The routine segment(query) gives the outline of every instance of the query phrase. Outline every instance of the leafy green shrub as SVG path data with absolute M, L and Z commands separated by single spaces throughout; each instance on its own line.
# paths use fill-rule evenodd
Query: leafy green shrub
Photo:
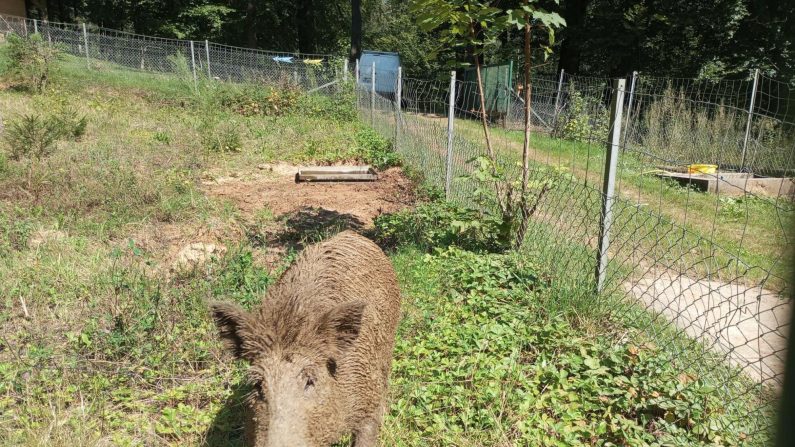
M 6 51 L 8 62 L 5 73 L 11 81 L 20 87 L 35 92 L 40 92 L 45 89 L 53 73 L 56 69 L 60 54 L 58 50 L 44 42 L 40 34 L 34 34 L 26 38 L 11 33 L 7 38 L 8 44 Z
M 428 250 L 439 247 L 457 246 L 473 250 L 495 250 L 498 244 L 494 237 L 496 230 L 492 221 L 481 221 L 477 211 L 449 202 L 440 201 L 420 204 L 413 210 L 402 210 L 395 213 L 377 216 L 374 223 L 376 239 L 380 244 L 391 247 L 403 245 L 415 245 L 423 249 Z
M 515 179 L 507 166 L 496 164 L 489 157 L 481 156 L 469 161 L 473 166 L 471 173 L 461 178 L 474 183 L 473 201 L 478 214 L 475 222 L 489 222 L 493 230 L 496 244 L 504 250 L 512 247 L 519 248 L 522 244 L 532 217 L 548 192 L 557 187 L 559 183 L 572 177 L 564 168 L 556 167 L 536 166 L 532 171 L 528 171 L 528 182 L 524 190 L 520 179 Z
M 568 96 L 569 104 L 568 108 L 557 121 L 554 133 L 558 137 L 577 142 L 602 142 L 607 141 L 609 129 L 609 112 L 599 99 L 583 95 L 572 83 Z
M 391 141 L 388 140 L 369 127 L 362 127 L 356 132 L 355 139 L 358 153 L 363 161 L 379 169 L 385 169 L 394 166 L 400 165 L 400 156 L 393 150 Z
M 219 122 L 212 121 L 205 124 L 202 133 L 203 146 L 208 150 L 214 152 L 238 152 L 242 150 L 242 140 L 239 127 L 235 121 L 230 121 L 224 120 Z

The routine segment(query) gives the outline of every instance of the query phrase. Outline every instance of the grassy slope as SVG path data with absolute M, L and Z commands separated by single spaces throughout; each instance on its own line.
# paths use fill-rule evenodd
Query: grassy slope
M 329 162 L 350 157 L 360 123 L 315 115 L 311 120 L 298 114 L 247 117 L 215 108 L 192 94 L 192 86 L 177 79 L 108 69 L 86 72 L 79 61 L 67 58 L 58 82 L 41 96 L 10 90 L 0 91 L 0 113 L 7 124 L 19 114 L 54 113 L 65 108 L 88 117 L 88 132 L 78 141 L 61 141 L 55 154 L 40 164 L 31 191 L 25 187 L 26 163 L 0 158 L 0 338 L 0 438 L 13 445 L 43 444 L 62 445 L 89 444 L 103 440 L 118 444 L 196 443 L 217 416 L 222 421 L 231 410 L 221 410 L 239 378 L 239 369 L 221 360 L 221 350 L 207 315 L 206 300 L 231 296 L 250 304 L 271 280 L 273 274 L 253 265 L 251 252 L 257 249 L 239 237 L 242 224 L 231 205 L 206 197 L 197 187 L 203 175 L 225 176 L 272 160 Z M 236 248 L 208 274 L 171 282 L 164 276 L 168 266 L 142 248 L 134 235 L 145 236 L 151 227 L 166 225 L 213 231 L 228 236 L 227 245 Z M 239 152 L 213 152 L 205 147 L 219 132 L 219 123 L 240 137 Z M 210 437 L 226 439 L 231 433 L 216 430 Z
M 227 297 L 251 305 L 279 272 L 268 272 L 251 260 L 257 248 L 230 233 L 231 252 L 204 274 L 171 281 L 153 271 L 158 261 L 127 236 L 148 225 L 169 224 L 222 227 L 236 225 L 234 209 L 205 197 L 196 185 L 205 172 L 224 173 L 272 159 L 344 158 L 358 123 L 295 116 L 246 118 L 216 110 L 208 118 L 235 122 L 243 140 L 240 153 L 214 153 L 203 148 L 209 111 L 191 97 L 190 86 L 177 80 L 109 70 L 85 73 L 77 62 L 69 61 L 57 90 L 40 96 L 0 91 L 0 113 L 56 109 L 62 101 L 90 117 L 87 135 L 80 141 L 66 143 L 43 167 L 34 197 L 21 192 L 24 166 L 9 160 L 0 165 L 0 233 L 4 244 L 0 253 L 0 344 L 0 439 L 11 445 L 154 445 L 239 445 L 239 401 L 244 390 L 239 385 L 244 365 L 231 365 L 222 352 L 206 312 L 206 300 Z M 382 436 L 385 445 L 464 445 L 590 443 L 592 438 L 645 441 L 655 432 L 642 426 L 644 408 L 668 413 L 659 406 L 681 401 L 699 428 L 725 413 L 742 414 L 754 403 L 741 399 L 726 407 L 698 384 L 697 393 L 685 395 L 683 383 L 695 379 L 677 374 L 686 368 L 636 334 L 626 334 L 621 327 L 595 330 L 604 322 L 556 316 L 561 305 L 571 299 L 566 287 L 510 291 L 504 282 L 484 290 L 460 290 L 461 271 L 448 271 L 443 265 L 473 266 L 475 259 L 429 257 L 408 246 L 392 254 L 404 293 L 404 318 L 397 347 L 391 410 Z M 709 438 L 680 427 L 683 418 L 672 410 L 670 427 L 657 428 L 676 444 L 709 442 Z M 734 443 L 759 420 L 755 419 L 722 435 Z M 63 231 L 62 235 L 35 245 L 31 239 L 42 229 Z M 695 398 L 704 399 L 703 413 L 690 413 Z M 648 403 L 666 393 L 658 406 Z M 625 373 L 630 363 L 638 374 Z M 763 443 L 763 434 L 748 441 Z

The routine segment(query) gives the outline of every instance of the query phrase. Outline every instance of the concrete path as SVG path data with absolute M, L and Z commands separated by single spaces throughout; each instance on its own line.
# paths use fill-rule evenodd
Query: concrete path
M 647 275 L 639 280 L 625 283 L 624 288 L 648 308 L 661 314 L 690 336 L 699 340 L 730 363 L 743 369 L 747 375 L 757 382 L 777 388 L 783 384 L 786 349 L 786 338 L 789 332 L 789 320 L 791 313 L 791 301 L 765 289 L 705 280 L 696 280 L 673 273 L 656 273 Z

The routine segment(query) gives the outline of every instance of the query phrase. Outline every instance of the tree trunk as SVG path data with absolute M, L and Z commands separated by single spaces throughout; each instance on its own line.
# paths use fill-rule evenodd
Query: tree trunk
M 475 63 L 478 91 L 480 106 L 480 112 L 482 125 L 486 142 L 487 153 L 492 163 L 493 174 L 496 174 L 497 166 L 497 162 L 496 155 L 493 150 L 486 109 L 485 104 L 485 96 L 481 73 L 481 62 L 478 53 L 473 50 L 472 55 Z M 495 190 L 497 198 L 497 202 L 504 219 L 506 215 L 510 213 L 511 204 L 510 203 L 510 197 L 503 197 L 501 185 L 499 181 L 495 181 Z M 475 35 L 475 31 L 474 24 L 470 24 L 470 31 L 473 38 Z
M 568 73 L 575 74 L 579 72 L 580 59 L 582 50 L 583 38 L 586 34 L 585 25 L 587 9 L 590 0 L 566 0 L 563 12 L 563 17 L 566 21 L 565 36 L 562 41 L 558 66 L 558 70 L 563 69 Z
M 245 28 L 246 46 L 250 48 L 257 48 L 258 43 L 256 26 L 257 22 L 256 18 L 257 12 L 256 4 L 255 0 L 249 0 L 246 5 Z
M 296 19 L 299 53 L 316 53 L 314 13 L 315 9 L 313 4 L 313 0 L 296 0 Z
M 351 0 L 351 33 L 349 61 L 352 65 L 359 59 L 362 49 L 362 28 L 361 5 L 361 0 Z
M 524 86 L 523 90 L 524 102 L 524 135 L 522 155 L 522 177 L 520 203 L 521 219 L 517 233 L 515 244 L 517 249 L 521 247 L 525 236 L 530 216 L 528 203 L 529 161 L 530 132 L 531 124 L 531 68 L 532 64 L 531 45 L 531 17 L 527 16 L 524 30 L 524 59 L 523 80 Z M 529 0 L 525 0 L 525 4 L 529 4 Z
M 477 83 L 480 106 L 480 115 L 487 147 L 487 154 L 496 165 L 496 158 L 492 147 L 488 122 L 488 117 L 485 105 L 485 96 L 481 74 L 481 64 L 477 54 L 473 54 L 476 70 Z

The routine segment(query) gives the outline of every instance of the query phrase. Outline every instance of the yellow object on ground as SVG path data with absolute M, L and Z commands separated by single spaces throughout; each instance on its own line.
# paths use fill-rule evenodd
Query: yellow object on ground
M 693 164 L 688 166 L 688 174 L 716 174 L 718 166 L 710 164 Z

